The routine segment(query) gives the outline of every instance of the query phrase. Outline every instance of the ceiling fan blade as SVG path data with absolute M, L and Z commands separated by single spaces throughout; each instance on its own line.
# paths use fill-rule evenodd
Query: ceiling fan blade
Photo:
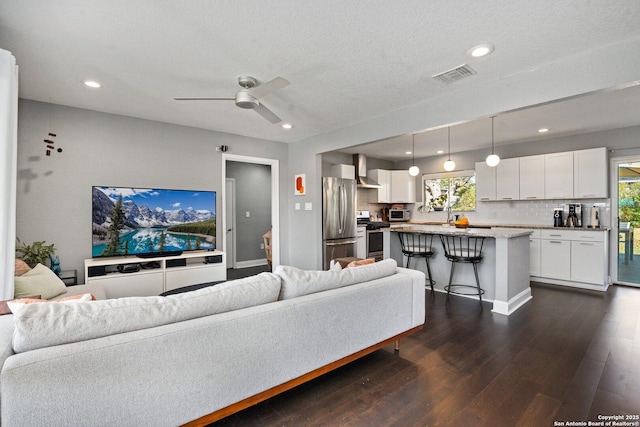
M 281 77 L 277 77 L 256 87 L 251 90 L 251 95 L 256 98 L 260 98 L 265 96 L 289 85 L 290 83 L 289 81 Z
M 175 100 L 182 101 L 189 101 L 208 100 L 235 100 L 235 98 L 226 98 L 206 97 L 177 97 L 173 99 Z
M 270 110 L 261 103 L 254 109 L 254 110 L 263 117 L 269 121 L 273 124 L 275 124 L 281 122 L 282 120 Z

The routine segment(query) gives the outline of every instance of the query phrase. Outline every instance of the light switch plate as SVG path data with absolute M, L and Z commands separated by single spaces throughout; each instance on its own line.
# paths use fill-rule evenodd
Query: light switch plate
M 295 210 L 300 210 L 301 208 L 300 203 L 295 203 Z
M 306 202 L 305 205 L 305 210 L 307 211 L 311 211 L 312 209 L 312 202 Z

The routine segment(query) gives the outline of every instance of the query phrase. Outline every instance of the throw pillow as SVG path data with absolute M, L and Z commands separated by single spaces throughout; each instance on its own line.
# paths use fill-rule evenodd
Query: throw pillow
M 364 265 L 371 264 L 375 262 L 375 259 L 373 258 L 367 258 L 369 259 L 359 260 L 353 261 L 348 264 L 345 268 L 357 267 L 358 266 Z
M 394 259 L 386 259 L 379 262 L 361 266 L 357 268 L 346 268 L 339 271 L 313 271 L 303 270 L 293 267 L 280 265 L 276 267 L 275 274 L 280 276 L 282 282 L 279 299 L 283 300 L 323 291 L 329 290 L 364 282 L 396 274 L 397 264 Z
M 41 264 L 37 264 L 34 268 L 20 276 L 14 277 L 14 298 L 23 298 L 32 295 L 40 295 L 45 299 L 50 299 L 66 292 L 66 286 L 58 276 L 47 267 Z
M 31 268 L 27 263 L 20 259 L 15 259 L 15 263 L 14 276 L 21 276 L 31 270 Z
M 8 302 L 16 301 L 14 300 L 3 300 L 5 301 L 0 301 L 0 315 L 12 314 L 10 307 L 9 309 Z M 31 296 L 26 297 L 31 300 L 35 299 L 39 299 L 42 297 L 39 295 L 35 295 Z

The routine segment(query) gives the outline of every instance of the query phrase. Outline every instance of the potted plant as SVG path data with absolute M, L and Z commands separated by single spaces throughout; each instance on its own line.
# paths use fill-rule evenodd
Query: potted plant
M 16 253 L 21 254 L 20 258 L 31 267 L 33 268 L 39 263 L 46 265 L 46 262 L 55 252 L 54 244 L 46 245 L 44 241 L 36 241 L 30 245 L 21 242 L 19 238 L 17 238 Z

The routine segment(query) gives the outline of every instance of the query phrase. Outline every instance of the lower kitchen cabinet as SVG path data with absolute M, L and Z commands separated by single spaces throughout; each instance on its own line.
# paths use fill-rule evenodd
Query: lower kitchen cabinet
M 356 243 L 356 257 L 362 259 L 367 258 L 367 253 L 366 230 L 366 226 L 357 226 Z
M 530 240 L 531 274 L 533 281 L 605 291 L 609 285 L 608 268 L 608 232 L 603 230 L 569 229 L 544 229 L 534 231 Z
M 571 241 L 571 279 L 577 281 L 595 284 L 602 284 L 604 276 L 604 265 L 606 261 L 603 258 L 603 243 L 599 242 Z
M 553 240 L 541 239 L 541 276 L 543 277 L 566 280 L 571 280 L 571 242 L 562 240 Z
M 540 230 L 534 230 L 530 238 L 530 276 L 541 276 L 541 249 Z

